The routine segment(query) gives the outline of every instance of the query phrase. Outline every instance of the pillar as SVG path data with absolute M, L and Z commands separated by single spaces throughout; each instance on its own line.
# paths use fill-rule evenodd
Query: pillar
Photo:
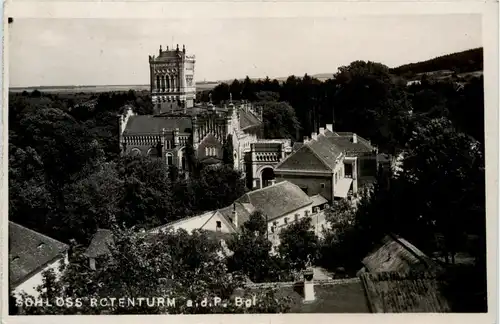
M 357 158 L 353 163 L 352 170 L 353 170 L 352 174 L 353 184 L 352 182 L 353 193 L 357 193 L 358 189 L 358 161 Z

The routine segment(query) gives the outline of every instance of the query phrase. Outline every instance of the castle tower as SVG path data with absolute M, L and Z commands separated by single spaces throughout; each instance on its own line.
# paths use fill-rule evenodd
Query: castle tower
M 182 112 L 194 106 L 196 90 L 194 78 L 195 56 L 190 56 L 186 55 L 186 50 L 184 46 L 181 50 L 178 45 L 174 50 L 167 47 L 164 51 L 160 45 L 159 56 L 149 55 L 150 73 L 150 88 L 152 99 L 156 114 L 171 112 Z

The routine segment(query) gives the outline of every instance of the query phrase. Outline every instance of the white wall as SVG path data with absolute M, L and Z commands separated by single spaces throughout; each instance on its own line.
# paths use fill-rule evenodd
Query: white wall
M 34 297 L 39 297 L 39 293 L 35 290 L 39 285 L 43 284 L 43 272 L 49 269 L 53 269 L 59 278 L 61 274 L 59 270 L 60 267 L 63 263 L 68 264 L 68 258 L 67 254 L 63 257 L 62 257 L 47 265 L 47 266 L 19 285 L 14 289 L 14 294 L 17 295 L 23 291 L 28 294 Z
M 273 242 L 273 245 L 277 245 L 280 243 L 277 239 L 279 235 L 279 232 L 287 226 L 295 222 L 295 214 L 299 213 L 299 220 L 304 218 L 307 210 L 311 216 L 312 214 L 312 204 L 301 208 L 291 213 L 289 213 L 278 218 L 268 222 L 268 231 L 270 240 Z M 274 233 L 272 231 L 272 227 L 274 226 L 274 222 L 277 222 L 276 227 Z M 285 224 L 285 218 L 288 218 L 288 222 Z
M 218 213 L 208 221 L 202 229 L 212 231 L 216 231 L 217 223 L 217 221 L 221 222 L 221 227 L 220 232 L 225 233 L 232 233 L 235 231 L 234 230 L 221 214 Z

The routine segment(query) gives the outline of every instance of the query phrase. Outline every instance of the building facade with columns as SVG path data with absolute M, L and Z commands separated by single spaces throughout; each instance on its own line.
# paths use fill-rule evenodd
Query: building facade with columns
M 198 161 L 204 164 L 222 164 L 224 144 L 233 149 L 234 168 L 245 173 L 249 188 L 259 188 L 275 177 L 271 169 L 292 151 L 290 140 L 284 139 L 265 140 L 261 138 L 262 130 L 262 108 L 245 101 L 233 102 L 231 96 L 227 102 L 217 106 L 211 103 L 195 103 L 196 88 L 194 79 L 195 63 L 194 56 L 187 56 L 185 46 L 178 48 L 164 50 L 160 47 L 159 56 L 149 56 L 150 70 L 151 93 L 154 110 L 153 115 L 136 115 L 131 106 L 125 107 L 119 118 L 119 137 L 121 154 L 142 155 L 163 158 L 167 165 L 177 167 L 181 172 L 187 170 L 187 161 L 186 146 L 190 144 Z

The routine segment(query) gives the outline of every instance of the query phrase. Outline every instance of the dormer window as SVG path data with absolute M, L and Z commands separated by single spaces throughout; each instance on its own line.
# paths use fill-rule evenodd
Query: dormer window
M 44 243 L 39 243 L 37 247 L 39 248 L 37 249 L 40 249 L 44 247 Z

